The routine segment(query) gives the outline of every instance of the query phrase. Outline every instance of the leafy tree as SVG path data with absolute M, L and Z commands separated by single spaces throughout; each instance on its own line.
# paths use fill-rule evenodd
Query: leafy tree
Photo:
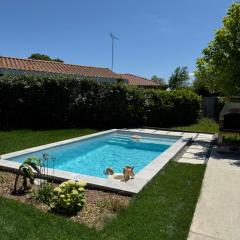
M 169 87 L 172 89 L 176 89 L 183 88 L 188 86 L 189 74 L 187 68 L 188 67 L 177 67 L 174 72 L 169 79 Z
M 64 61 L 58 58 L 54 59 L 52 59 L 52 61 L 64 63 Z
M 32 59 L 41 60 L 52 61 L 52 59 L 47 55 L 36 53 L 33 54 L 29 57 L 27 58 Z
M 203 50 L 203 56 L 197 60 L 197 69 L 196 73 L 197 78 L 205 82 L 208 87 L 213 91 L 219 91 L 226 95 L 240 95 L 240 3 L 235 1 L 228 10 L 226 16 L 222 19 L 223 26 L 215 32 L 215 36 L 214 40 L 209 43 L 208 47 Z
M 41 60 L 50 61 L 61 62 L 63 63 L 64 61 L 58 58 L 54 59 L 53 60 L 50 56 L 43 54 L 35 53 L 33 54 L 29 57 L 27 58 L 32 59 Z
M 166 84 L 165 79 L 164 78 L 158 77 L 155 75 L 153 76 L 152 76 L 151 80 L 161 85 L 161 86 L 165 86 Z
M 210 89 L 209 88 L 206 84 L 206 83 L 203 79 L 199 78 L 195 78 L 192 84 L 192 87 L 193 91 L 202 96 L 211 96 L 216 94 L 218 94 Z

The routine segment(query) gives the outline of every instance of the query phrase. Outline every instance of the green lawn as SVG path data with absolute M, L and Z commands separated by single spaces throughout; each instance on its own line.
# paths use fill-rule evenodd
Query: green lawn
M 47 214 L 43 213 L 38 210 L 12 200 L 7 200 L 0 197 L 0 232 L 1 240 L 16 239 L 32 239 L 54 239 L 58 240 L 63 239 L 99 239 L 108 240 L 112 239 L 125 240 L 132 239 L 136 240 L 140 239 L 149 240 L 162 239 L 166 240 L 169 239 L 186 240 L 200 190 L 203 176 L 206 167 L 202 165 L 197 165 L 179 164 L 171 161 L 154 179 L 131 203 L 129 208 L 121 212 L 119 216 L 111 222 L 101 231 L 97 231 L 69 221 L 51 214 Z
M 80 136 L 97 132 L 97 130 L 91 129 L 61 129 L 59 130 L 54 130 L 38 131 L 26 130 L 8 131 L 10 132 L 4 131 L 0 131 L 0 154 L 2 154 L 27 148 L 49 143 L 66 139 Z M 201 118 L 198 123 L 187 126 L 177 127 L 171 128 L 173 129 L 189 131 L 204 132 L 218 132 L 218 124 L 214 121 L 210 119 L 206 118 Z
M 24 239 L 28 240 L 41 239 L 65 239 L 69 240 L 73 239 L 98 239 L 102 240 L 127 239 L 132 239 L 136 240 L 141 239 L 147 240 L 164 239 L 170 239 L 185 240 L 187 236 L 201 187 L 203 176 L 205 169 L 205 165 L 193 165 L 170 162 L 152 181 L 144 190 L 133 199 L 129 207 L 121 212 L 117 218 L 107 224 L 103 230 L 99 231 L 91 229 L 79 224 L 71 222 L 62 218 L 49 213 L 44 213 L 30 206 L 27 206 L 16 201 L 0 198 L 0 235 L 1 240 L 16 239 Z M 32 131 L 28 130 L 8 132 L 0 132 L 0 152 L 9 152 L 25 148 L 94 132 L 95 130 L 86 129 L 80 130 L 69 129 L 71 130 Z
M 0 131 L 0 154 L 2 154 L 10 152 L 28 148 L 37 146 L 53 142 L 71 138 L 85 135 L 89 134 L 94 133 L 97 131 L 93 129 L 61 129 L 59 130 L 54 130 L 36 131 L 28 130 L 4 131 Z
M 217 133 L 218 131 L 219 126 L 218 123 L 211 119 L 207 118 L 203 118 L 199 120 L 198 123 L 187 126 L 182 126 L 171 128 L 174 129 L 188 131 L 200 132 L 213 133 Z

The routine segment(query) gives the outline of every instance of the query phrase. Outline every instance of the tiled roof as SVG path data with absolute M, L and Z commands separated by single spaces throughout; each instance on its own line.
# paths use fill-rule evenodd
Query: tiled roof
M 129 85 L 144 86 L 158 86 L 160 85 L 155 82 L 151 80 L 145 78 L 130 74 L 119 74 L 122 78 L 127 80 L 129 84 Z
M 0 56 L 0 68 L 26 71 L 39 72 L 51 73 L 68 74 L 74 74 L 87 77 L 95 77 L 114 78 L 118 77 L 117 75 L 113 73 L 110 69 L 106 68 L 93 67 L 69 64 L 51 61 L 38 60 L 30 59 L 25 59 L 8 57 L 4 57 Z
M 49 61 L 30 59 L 26 59 L 0 56 L 0 69 L 28 71 L 32 72 L 49 73 L 68 74 L 79 75 L 85 77 L 98 77 L 116 79 L 124 79 L 128 81 L 129 85 L 144 86 L 158 86 L 158 84 L 153 81 L 137 76 L 130 74 L 117 74 L 111 71 L 110 69 L 97 67 L 86 66 L 67 64 L 59 62 Z

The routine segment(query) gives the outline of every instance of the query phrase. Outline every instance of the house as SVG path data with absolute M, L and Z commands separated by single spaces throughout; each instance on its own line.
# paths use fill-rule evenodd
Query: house
M 119 74 L 120 76 L 120 78 L 125 79 L 127 80 L 129 85 L 139 86 L 146 87 L 160 87 L 160 85 L 153 81 L 146 78 L 141 77 L 131 74 Z
M 129 74 L 117 74 L 111 71 L 110 69 L 106 68 L 87 66 L 77 65 L 51 61 L 38 60 L 32 59 L 28 59 L 9 57 L 0 56 L 0 74 L 25 74 L 48 75 L 76 75 L 83 78 L 90 78 L 102 82 L 118 82 L 120 79 L 130 85 L 149 87 L 158 87 L 158 84 L 148 79 Z

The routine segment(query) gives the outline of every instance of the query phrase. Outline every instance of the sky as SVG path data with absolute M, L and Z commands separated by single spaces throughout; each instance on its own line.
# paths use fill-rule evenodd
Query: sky
M 154 75 L 168 79 L 177 66 L 187 66 L 191 74 L 195 69 L 196 59 L 201 56 L 202 51 L 214 37 L 214 30 L 220 27 L 222 18 L 233 1 L 229 0 L 173 0 L 169 1 L 155 0 L 90 0 L 86 1 L 78 0 L 0 0 L 0 21 L 1 25 L 0 38 L 0 55 L 7 56 L 26 58 L 33 53 L 40 53 L 49 55 L 50 57 L 63 59 L 65 63 L 94 66 L 111 68 L 111 43 L 110 32 L 114 33 L 120 40 L 115 41 L 114 54 L 114 72 L 121 73 L 129 73 L 144 77 L 150 78 Z

